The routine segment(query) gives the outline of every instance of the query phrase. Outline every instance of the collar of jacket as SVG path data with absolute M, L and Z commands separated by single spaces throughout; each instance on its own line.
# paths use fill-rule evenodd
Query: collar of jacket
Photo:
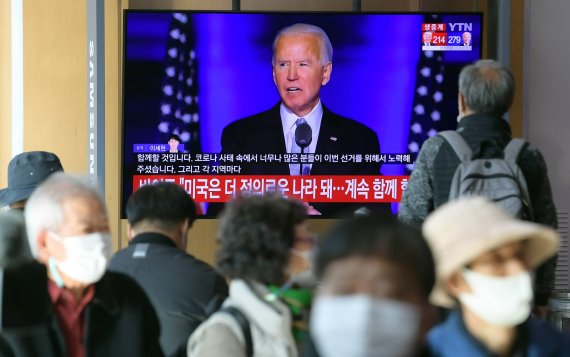
M 136 235 L 129 243 L 129 245 L 144 243 L 157 244 L 169 246 L 177 248 L 175 242 L 167 236 L 163 234 L 155 232 L 146 232 Z
M 101 306 L 105 310 L 111 315 L 117 315 L 120 311 L 120 305 L 111 285 L 110 277 L 108 273 L 105 273 L 101 279 L 95 284 L 95 295 L 91 303 Z
M 511 130 L 510 126 L 507 121 L 502 118 L 500 118 L 476 113 L 466 116 L 460 120 L 457 126 L 457 131 L 461 133 L 472 131 L 501 131 L 506 132 L 510 134 Z
M 472 335 L 468 330 L 463 320 L 462 314 L 458 309 L 451 313 L 442 326 L 445 332 L 446 341 L 443 349 L 449 352 L 456 353 L 464 353 L 471 356 L 494 356 L 493 352 L 486 346 Z M 529 319 L 517 327 L 517 335 L 512 347 L 511 354 L 515 356 L 525 355 L 529 341 L 527 337 L 526 331 Z
M 230 282 L 229 291 L 230 301 L 234 300 L 236 304 L 248 317 L 252 321 L 268 334 L 278 336 L 290 328 L 290 316 L 287 306 L 278 300 L 274 301 L 268 301 L 264 298 L 271 293 L 264 285 L 254 282 L 247 282 L 243 280 L 235 279 Z

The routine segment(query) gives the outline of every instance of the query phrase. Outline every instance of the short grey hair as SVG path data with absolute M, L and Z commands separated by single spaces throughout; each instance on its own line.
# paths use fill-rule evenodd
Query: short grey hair
M 317 26 L 308 24 L 298 23 L 293 25 L 286 27 L 280 30 L 276 35 L 273 42 L 272 49 L 273 51 L 272 64 L 275 65 L 275 58 L 276 46 L 278 41 L 282 36 L 289 35 L 312 34 L 317 36 L 319 40 L 321 46 L 320 55 L 321 64 L 324 65 L 330 62 L 332 63 L 333 54 L 333 50 L 331 42 L 325 31 L 321 28 Z
M 25 212 L 25 218 L 28 240 L 30 249 L 35 258 L 39 255 L 36 248 L 38 236 L 41 230 L 58 231 L 63 221 L 62 203 L 67 199 L 77 197 L 92 197 L 98 200 L 105 211 L 105 203 L 97 188 L 88 181 L 85 177 L 61 173 L 55 173 L 34 190 L 26 205 Z
M 495 60 L 486 59 L 488 60 L 480 60 L 463 68 L 459 77 L 459 92 L 464 96 L 466 106 L 475 113 L 490 115 L 498 117 L 502 117 L 509 109 L 513 101 L 515 89 L 515 82 L 513 74 L 504 66 Z

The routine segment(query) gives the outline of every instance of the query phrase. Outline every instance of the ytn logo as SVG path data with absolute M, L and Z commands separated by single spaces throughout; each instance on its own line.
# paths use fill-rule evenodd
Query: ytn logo
M 472 30 L 472 23 L 449 23 L 449 26 L 452 32 L 462 32 L 467 31 L 471 32 Z

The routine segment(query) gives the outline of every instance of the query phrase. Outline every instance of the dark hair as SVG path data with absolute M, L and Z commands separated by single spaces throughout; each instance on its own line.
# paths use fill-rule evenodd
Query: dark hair
M 373 257 L 379 257 L 408 268 L 412 273 L 416 275 L 421 286 L 422 292 L 428 297 L 435 283 L 435 265 L 431 251 L 427 243 L 423 238 L 420 231 L 412 227 L 399 222 L 394 218 L 388 219 L 375 216 L 361 216 L 344 221 L 332 228 L 323 238 L 317 249 L 316 264 L 316 270 L 317 276 L 322 277 L 328 266 L 336 261 L 354 256 Z
M 164 182 L 151 185 L 145 185 L 133 193 L 128 200 L 126 208 L 126 213 L 129 224 L 134 227 L 140 222 L 145 221 L 162 229 L 168 230 L 188 219 L 191 226 L 197 215 L 195 203 L 186 191 L 180 186 L 173 183 Z
M 172 139 L 177 140 L 180 144 L 182 141 L 178 135 L 176 134 L 171 134 L 168 139 L 169 142 Z
M 218 239 L 220 247 L 217 253 L 217 265 L 224 275 L 231 279 L 235 278 L 254 281 L 265 284 L 279 284 L 283 282 L 285 268 L 289 259 L 289 250 L 293 247 L 295 235 L 294 228 L 306 218 L 306 208 L 302 203 L 284 198 L 278 194 L 267 194 L 262 196 L 245 196 L 239 197 L 227 204 L 220 218 L 220 227 L 218 233 Z

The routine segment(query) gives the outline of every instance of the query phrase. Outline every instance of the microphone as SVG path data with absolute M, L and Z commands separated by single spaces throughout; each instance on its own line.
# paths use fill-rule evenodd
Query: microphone
M 295 131 L 295 141 L 297 145 L 301 148 L 301 154 L 304 154 L 304 149 L 309 146 L 312 141 L 312 129 L 308 123 L 304 122 L 305 123 L 298 124 Z M 300 169 L 299 174 L 303 176 L 303 165 L 301 161 L 300 165 Z
M 307 147 L 311 144 L 312 140 L 312 130 L 310 126 L 310 125 L 305 122 L 298 125 L 297 126 L 295 132 L 295 140 L 296 144 L 300 147 L 302 151 L 301 151 L 303 154 L 303 149 Z

